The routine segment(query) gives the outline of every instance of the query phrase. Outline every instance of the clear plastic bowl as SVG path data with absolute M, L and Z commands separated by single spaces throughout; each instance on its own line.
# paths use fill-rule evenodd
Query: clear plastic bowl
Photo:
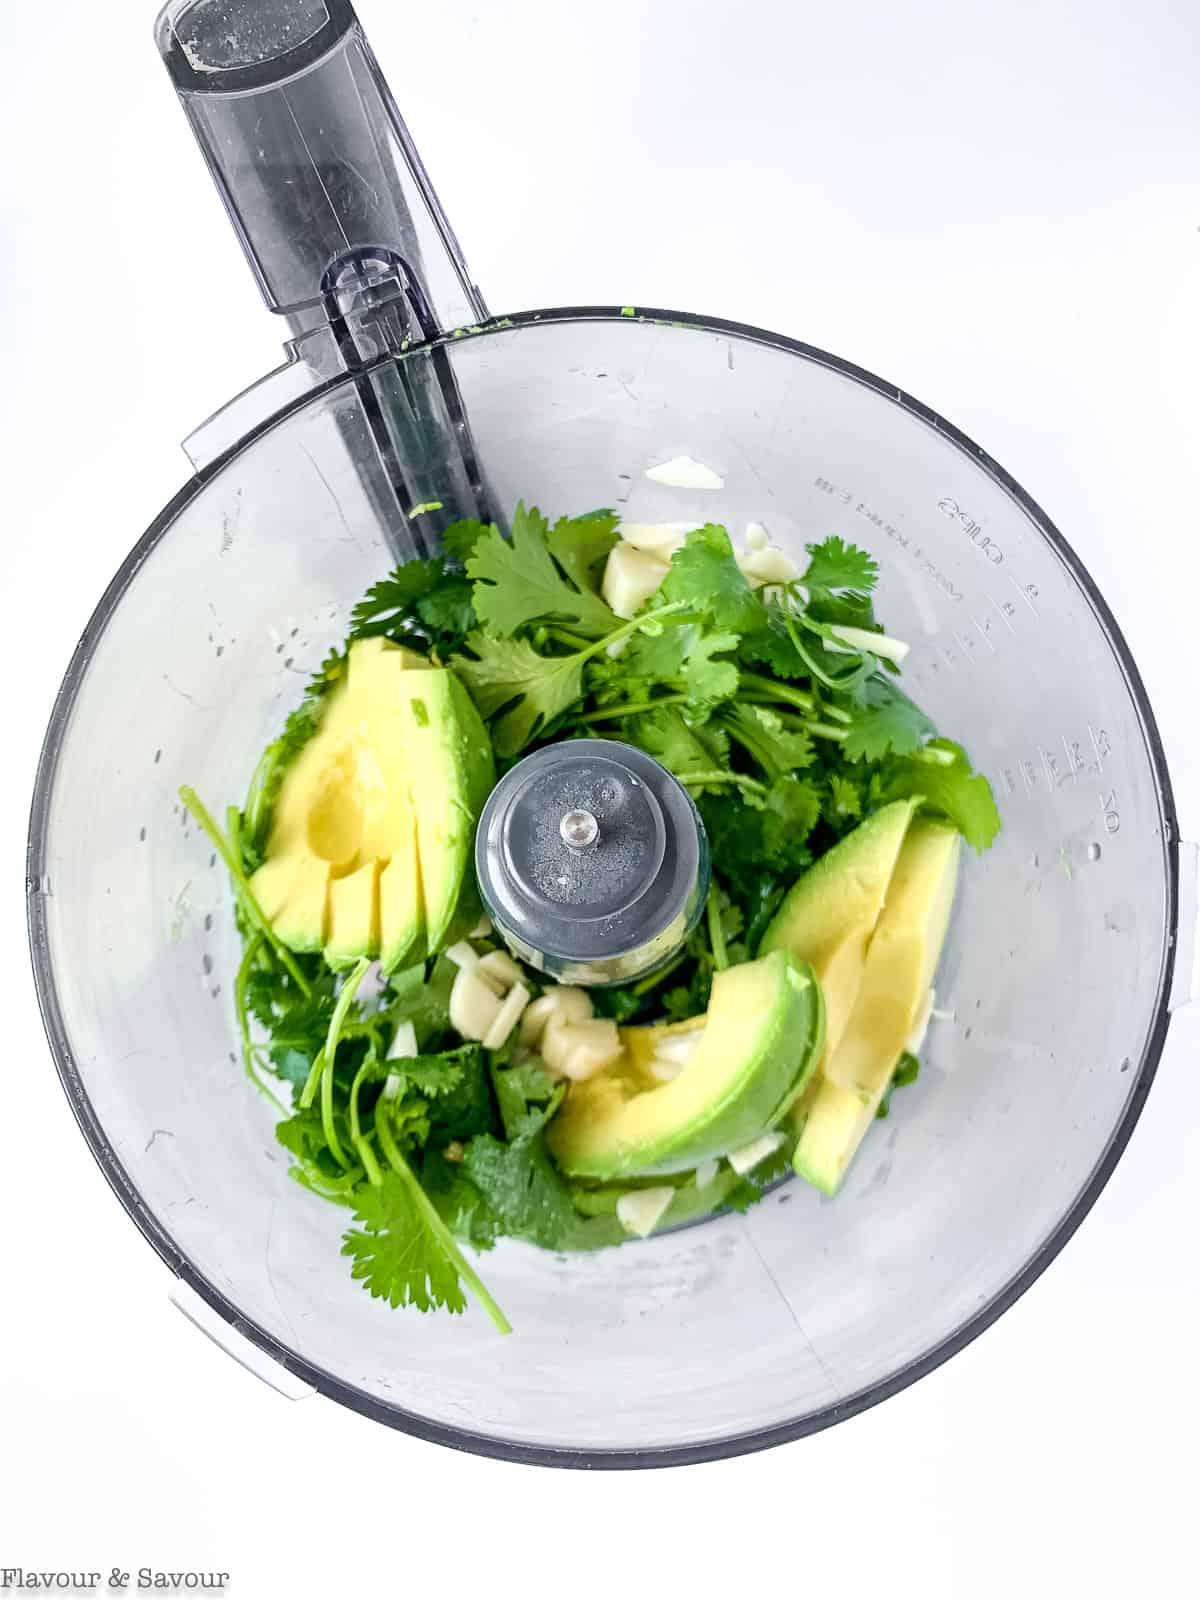
M 872 1132 L 836 1201 L 789 1182 L 751 1212 L 579 1259 L 504 1241 L 486 1260 L 486 1279 L 517 1329 L 505 1340 L 475 1308 L 459 1319 L 389 1311 L 352 1281 L 338 1245 L 346 1216 L 290 1181 L 268 1108 L 242 1077 L 229 993 L 238 953 L 225 875 L 176 799 L 186 782 L 216 805 L 240 798 L 256 758 L 347 621 L 348 608 L 405 546 L 407 528 L 384 526 L 354 461 L 366 432 L 359 389 L 345 378 L 303 395 L 200 472 L 143 537 L 104 596 L 71 664 L 49 731 L 33 809 L 28 906 L 38 986 L 57 1065 L 84 1131 L 120 1198 L 165 1261 L 238 1331 L 326 1394 L 406 1431 L 479 1452 L 568 1465 L 663 1465 L 762 1447 L 838 1421 L 915 1380 L 984 1329 L 1043 1269 L 1085 1214 L 1118 1158 L 1147 1091 L 1165 1036 L 1176 924 L 1177 836 L 1164 757 L 1137 673 L 1107 609 L 1074 555 L 1034 503 L 973 444 L 902 392 L 821 352 L 748 328 L 669 315 L 631 318 L 612 309 L 533 314 L 446 343 L 497 504 L 534 501 L 553 514 L 615 504 L 631 520 L 760 521 L 786 550 L 835 532 L 870 548 L 882 565 L 880 615 L 913 645 L 905 683 L 993 781 L 1005 828 L 990 855 L 969 861 L 946 955 L 921 1078 Z M 722 474 L 723 491 L 680 491 L 649 482 L 644 469 L 685 453 Z M 428 352 L 406 358 L 418 379 Z

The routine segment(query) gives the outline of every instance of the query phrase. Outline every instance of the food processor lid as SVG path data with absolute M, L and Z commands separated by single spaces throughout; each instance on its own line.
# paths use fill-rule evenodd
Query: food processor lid
M 628 981 L 660 965 L 677 950 L 697 920 L 708 888 L 709 860 L 704 826 L 687 791 L 665 768 L 641 750 L 617 741 L 582 739 L 545 747 L 514 766 L 496 787 L 485 806 L 476 837 L 476 873 L 482 897 L 500 932 L 518 954 L 538 967 L 587 983 Z

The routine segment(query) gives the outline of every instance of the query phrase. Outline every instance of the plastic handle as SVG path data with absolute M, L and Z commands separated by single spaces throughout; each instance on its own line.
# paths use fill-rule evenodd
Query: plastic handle
M 295 332 L 334 318 L 330 286 L 345 282 L 346 263 L 353 263 L 357 289 L 423 297 L 438 331 L 486 320 L 487 308 L 468 274 L 462 254 L 349 0 L 171 0 L 156 21 L 156 42 L 270 310 L 290 317 Z M 381 261 L 378 286 L 364 275 L 363 262 Z M 391 265 L 398 257 L 408 269 L 398 280 Z
M 1197 999 L 1200 994 L 1200 844 L 1181 841 L 1179 848 L 1179 892 L 1178 925 L 1174 972 L 1168 1007 L 1172 1012 Z

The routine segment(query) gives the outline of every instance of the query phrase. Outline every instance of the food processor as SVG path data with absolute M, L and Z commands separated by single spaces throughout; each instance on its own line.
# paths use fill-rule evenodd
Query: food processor
M 287 329 L 286 362 L 190 436 L 190 478 L 142 536 L 101 599 L 68 669 L 48 730 L 33 803 L 27 885 L 35 979 L 54 1058 L 81 1128 L 119 1198 L 171 1272 L 175 1303 L 240 1360 L 295 1399 L 319 1392 L 411 1434 L 493 1456 L 588 1468 L 675 1465 L 768 1446 L 842 1420 L 909 1384 L 974 1338 L 1031 1284 L 1085 1216 L 1121 1154 L 1150 1087 L 1172 1008 L 1191 996 L 1196 850 L 1180 845 L 1164 756 L 1140 677 L 1110 612 L 1072 549 L 1024 489 L 952 425 L 896 387 L 820 349 L 737 322 L 641 307 L 592 305 L 490 316 L 347 0 L 172 0 L 157 22 L 157 43 L 268 305 Z M 503 1339 L 475 1306 L 459 1317 L 390 1311 L 355 1285 L 338 1250 L 345 1215 L 291 1181 L 267 1105 L 243 1078 L 230 992 L 240 953 L 225 871 L 177 798 L 184 783 L 218 803 L 235 800 L 316 666 L 344 636 L 352 603 L 400 559 L 435 552 L 444 527 L 465 514 L 504 521 L 520 499 L 555 515 L 611 505 L 630 521 L 766 525 L 773 543 L 802 562 L 805 543 L 836 533 L 868 549 L 880 564 L 879 613 L 911 646 L 903 683 L 992 780 L 1004 827 L 990 854 L 966 863 L 919 1077 L 872 1132 L 835 1201 L 790 1180 L 752 1209 L 587 1256 L 558 1255 L 505 1239 L 486 1258 L 487 1281 L 516 1329 Z

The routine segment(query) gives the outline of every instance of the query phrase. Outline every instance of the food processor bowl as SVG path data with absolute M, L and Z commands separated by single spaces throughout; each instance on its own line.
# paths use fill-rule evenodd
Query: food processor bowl
M 86 1136 L 123 1203 L 218 1335 L 299 1393 L 311 1388 L 408 1432 L 484 1453 L 574 1466 L 663 1465 L 762 1447 L 841 1420 L 914 1380 L 978 1334 L 1038 1276 L 1086 1213 L 1126 1143 L 1156 1069 L 1173 997 L 1180 857 L 1166 765 L 1138 674 L 1110 614 L 1075 555 L 1033 501 L 973 443 L 903 392 L 818 350 L 738 324 L 625 307 L 548 311 L 485 324 L 343 372 L 293 369 L 216 421 L 190 445 L 197 472 L 132 551 L 86 629 L 55 708 L 36 788 L 29 859 L 29 912 L 37 982 L 57 1065 Z M 365 481 L 355 443 L 372 437 L 371 378 L 424 393 L 450 369 L 495 507 L 534 502 L 551 515 L 613 505 L 629 520 L 760 523 L 799 562 L 806 542 L 840 533 L 880 561 L 879 615 L 912 645 L 904 683 L 946 734 L 964 741 L 994 787 L 1004 828 L 989 855 L 967 861 L 918 1082 L 895 1097 L 832 1201 L 791 1180 L 751 1210 L 589 1256 L 560 1256 L 505 1239 L 483 1260 L 487 1282 L 516 1328 L 503 1339 L 474 1305 L 460 1318 L 388 1310 L 353 1282 L 339 1246 L 347 1215 L 293 1183 L 272 1133 L 273 1110 L 244 1079 L 230 995 L 239 952 L 225 872 L 177 799 L 190 783 L 214 807 L 239 800 L 258 757 L 328 649 L 343 637 L 352 603 L 414 543 L 412 518 Z M 670 488 L 646 471 L 683 454 L 710 467 L 722 488 Z

